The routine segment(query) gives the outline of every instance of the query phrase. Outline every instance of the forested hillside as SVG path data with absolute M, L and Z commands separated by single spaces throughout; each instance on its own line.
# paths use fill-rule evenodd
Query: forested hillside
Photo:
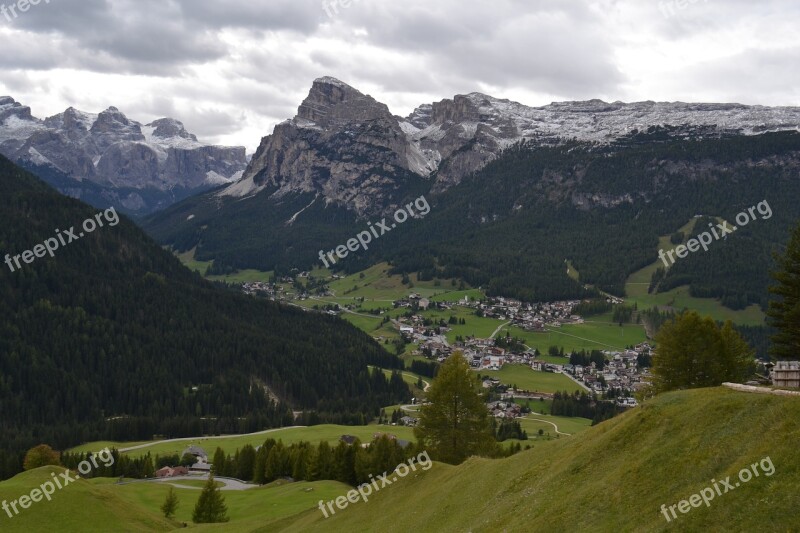
M 694 295 L 719 297 L 733 309 L 766 302 L 772 251 L 786 241 L 789 227 L 800 217 L 800 179 L 800 133 L 788 132 L 748 136 L 681 138 L 666 130 L 654 128 L 647 132 L 637 132 L 609 146 L 574 142 L 552 148 L 518 144 L 482 170 L 441 194 L 435 194 L 416 181 L 403 181 L 409 195 L 425 193 L 433 209 L 424 219 L 411 221 L 371 243 L 369 251 L 352 255 L 340 264 L 350 274 L 382 260 L 391 260 L 397 273 L 419 272 L 422 279 L 457 277 L 497 295 L 515 296 L 534 301 L 578 297 L 589 293 L 582 285 L 587 283 L 622 296 L 627 275 L 657 260 L 659 236 L 672 234 L 698 214 L 733 220 L 738 213 L 767 199 L 774 216 L 753 222 L 724 241 L 715 241 L 708 252 L 695 253 L 677 263 L 660 285 L 660 290 L 688 283 Z M 192 198 L 150 219 L 144 226 L 163 243 L 182 251 L 197 247 L 197 257 L 206 260 L 216 258 L 224 267 L 273 269 L 306 268 L 318 263 L 318 250 L 330 250 L 367 226 L 367 220 L 359 220 L 342 206 L 329 205 L 309 194 L 271 197 L 268 190 L 246 199 L 216 198 L 211 194 Z M 580 283 L 567 276 L 565 260 L 569 260 L 580 274 Z M 310 204 L 290 225 L 286 221 Z
M 432 200 L 432 213 L 409 233 L 396 232 L 386 237 L 385 254 L 398 271 L 421 272 L 424 277 L 461 277 L 473 285 L 485 285 L 492 294 L 519 296 L 531 301 L 580 296 L 582 287 L 567 276 L 564 260 L 568 259 L 580 274 L 580 282 L 592 284 L 617 295 L 623 295 L 627 275 L 657 260 L 658 236 L 671 234 L 698 214 L 733 220 L 737 214 L 767 199 L 773 213 L 769 219 L 752 221 L 725 240 L 714 241 L 707 252 L 700 251 L 678 261 L 669 271 L 661 289 L 689 283 L 693 294 L 723 298 L 723 303 L 737 310 L 751 303 L 766 304 L 773 249 L 779 251 L 800 214 L 800 178 L 800 133 L 784 133 L 708 140 L 661 140 L 656 130 L 650 135 L 637 135 L 611 147 L 589 147 L 579 144 L 543 149 L 518 146 L 457 187 Z
M 58 250 L 54 258 L 44 257 L 12 273 L 5 264 L 0 270 L 0 477 L 19 471 L 22 451 L 43 441 L 59 449 L 97 439 L 133 440 L 148 439 L 157 434 L 172 437 L 224 432 L 251 431 L 293 423 L 291 409 L 315 411 L 306 420 L 361 424 L 383 407 L 406 399 L 409 391 L 398 375 L 389 381 L 380 372 L 369 375 L 367 365 L 395 368 L 401 364 L 367 336 L 339 319 L 280 306 L 216 288 L 188 270 L 126 219 L 117 225 L 104 227 Z M 0 252 L 14 256 L 95 215 L 96 210 L 59 194 L 4 158 L 0 158 Z

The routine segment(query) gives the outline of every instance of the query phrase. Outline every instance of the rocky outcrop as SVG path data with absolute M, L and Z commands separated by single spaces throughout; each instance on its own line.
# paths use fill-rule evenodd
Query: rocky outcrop
M 699 104 L 640 102 L 630 104 L 597 100 L 555 103 L 541 107 L 532 107 L 478 93 L 467 94 L 420 106 L 406 118 L 392 116 L 387 106 L 334 78 L 327 77 L 316 80 L 294 118 L 279 125 L 270 136 L 264 138 L 242 181 L 223 191 L 223 195 L 240 196 L 254 194 L 268 186 L 275 186 L 278 195 L 292 191 L 321 193 L 328 201 L 342 204 L 362 215 L 390 208 L 394 199 L 393 192 L 405 182 L 409 173 L 432 180 L 433 191 L 445 191 L 499 156 L 506 149 L 522 141 L 535 145 L 550 145 L 572 140 L 594 143 L 619 142 L 655 127 L 665 127 L 671 136 L 718 136 L 722 134 L 754 135 L 768 131 L 800 129 L 800 108 L 773 108 L 735 104 Z M 615 205 L 630 199 L 586 196 L 572 199 L 578 206 Z
M 291 192 L 321 192 L 329 202 L 337 202 L 348 206 L 361 214 L 383 210 L 394 201 L 393 193 L 405 174 L 413 172 L 414 155 L 405 133 L 387 106 L 333 78 L 323 78 L 315 81 L 308 96 L 300 106 L 295 118 L 277 126 L 272 134 L 264 139 L 244 175 L 244 181 L 252 182 L 253 186 L 245 189 L 234 185 L 223 194 L 233 195 L 249 194 L 268 186 L 276 187 L 278 196 Z

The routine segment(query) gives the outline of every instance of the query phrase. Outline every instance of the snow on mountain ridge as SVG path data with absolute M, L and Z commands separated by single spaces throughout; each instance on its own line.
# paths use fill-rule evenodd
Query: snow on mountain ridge
M 435 176 L 434 191 L 440 192 L 458 183 L 466 176 L 479 170 L 515 143 L 525 140 L 534 145 L 555 145 L 572 140 L 593 143 L 611 143 L 637 131 L 644 132 L 654 126 L 670 126 L 671 136 L 717 136 L 723 134 L 757 134 L 771 131 L 800 129 L 800 108 L 786 107 L 777 108 L 726 103 L 607 102 L 597 99 L 569 102 L 554 102 L 546 106 L 534 107 L 476 92 L 419 106 L 406 118 L 392 115 L 387 106 L 334 77 L 315 79 L 308 95 L 302 102 L 295 117 L 276 126 L 271 135 L 266 136 L 250 163 L 241 183 L 230 186 L 220 194 L 238 197 L 256 194 L 267 184 L 274 185 L 279 195 L 288 192 L 321 192 L 330 201 L 349 205 L 362 215 L 372 208 L 364 198 L 371 196 L 375 205 L 391 201 L 388 184 L 404 170 L 426 178 Z
M 32 115 L 29 107 L 23 106 L 10 97 L 0 97 L 0 152 L 17 163 L 41 167 L 51 167 L 77 182 L 87 181 L 108 189 L 107 195 L 117 206 L 142 211 L 164 207 L 175 200 L 174 190 L 180 190 L 183 195 L 239 179 L 248 163 L 245 148 L 208 145 L 198 141 L 196 136 L 188 132 L 180 121 L 170 118 L 162 118 L 145 125 L 130 119 L 117 108 L 112 106 L 97 114 L 89 113 L 70 107 L 63 112 L 41 120 Z M 147 202 L 130 189 L 158 191 Z M 68 191 L 79 190 L 59 182 L 59 187 Z M 124 197 L 116 197 L 117 190 L 125 190 Z M 86 194 L 93 194 L 90 189 L 85 189 Z
M 754 135 L 771 131 L 800 130 L 800 107 L 780 107 L 750 106 L 733 103 L 636 102 L 632 103 L 615 102 L 609 103 L 598 99 L 568 102 L 556 102 L 540 107 L 530 107 L 520 103 L 475 92 L 419 107 L 400 123 L 410 143 L 428 156 L 429 161 L 443 161 L 453 157 L 458 160 L 438 175 L 437 189 L 441 190 L 460 181 L 465 171 L 477 170 L 507 147 L 525 139 L 540 144 L 554 144 L 573 139 L 584 142 L 610 143 L 636 130 L 643 131 L 655 126 L 671 126 L 697 133 L 700 129 L 711 135 L 724 133 Z M 473 146 L 467 153 L 459 150 L 469 141 Z
M 512 120 L 518 131 L 516 138 L 550 137 L 555 136 L 570 139 L 575 137 L 583 141 L 606 141 L 629 133 L 634 129 L 645 129 L 651 126 L 712 126 L 721 131 L 729 131 L 749 135 L 778 130 L 797 129 L 800 125 L 800 107 L 780 107 L 750 106 L 733 103 L 636 102 L 630 103 L 616 102 L 610 103 L 599 100 L 556 102 L 540 107 L 531 107 L 508 100 L 503 100 L 479 93 L 472 93 L 463 97 L 474 104 L 483 121 L 490 124 L 495 120 Z M 406 119 L 410 122 L 417 121 L 421 118 L 415 111 Z

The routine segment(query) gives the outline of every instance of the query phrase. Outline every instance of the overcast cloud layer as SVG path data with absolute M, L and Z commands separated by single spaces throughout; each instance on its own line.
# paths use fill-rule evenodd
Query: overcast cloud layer
M 167 115 L 179 119 L 203 141 L 246 146 L 251 153 L 277 123 L 293 116 L 315 77 L 334 76 L 386 103 L 398 115 L 408 115 L 417 105 L 476 91 L 533 105 L 581 99 L 728 102 L 771 105 L 800 105 L 800 4 L 792 0 L 549 0 L 349 0 L 48 0 L 42 1 L 16 17 L 0 15 L 0 91 L 31 107 L 39 118 L 60 112 L 70 105 L 95 113 L 114 104 L 130 117 L 145 122 Z M 8 8 L 17 2 L 0 0 Z

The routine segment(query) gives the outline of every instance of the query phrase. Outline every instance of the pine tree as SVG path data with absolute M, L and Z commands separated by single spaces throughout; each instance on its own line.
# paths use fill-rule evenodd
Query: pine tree
M 785 255 L 774 258 L 781 269 L 771 275 L 778 284 L 769 288 L 769 292 L 781 299 L 770 301 L 768 314 L 777 333 L 771 338 L 772 342 L 770 352 L 776 359 L 797 359 L 800 355 L 800 223 L 791 236 Z
M 321 441 L 313 460 L 312 467 L 312 477 L 316 480 L 328 480 L 334 478 L 333 457 L 333 452 L 328 441 Z
M 215 452 L 213 458 L 212 466 L 212 470 L 214 474 L 219 476 L 224 475 L 226 468 L 226 456 L 223 450 L 219 446 Z
M 176 493 L 174 487 L 170 486 L 169 491 L 165 500 L 161 507 L 161 509 L 165 517 L 169 519 L 173 518 L 177 508 L 179 501 Z
M 456 351 L 443 363 L 429 390 L 428 399 L 431 403 L 421 408 L 419 422 L 414 432 L 419 441 L 424 444 L 434 457 L 441 461 L 457 465 L 472 455 L 496 455 L 497 448 L 487 409 L 477 387 L 477 383 L 469 366 L 461 353 Z
M 213 475 L 209 475 L 208 481 L 205 485 L 194 509 L 192 519 L 194 523 L 218 523 L 230 521 L 227 515 L 227 508 L 220 490 L 216 485 Z
M 254 447 L 248 444 L 244 446 L 239 454 L 237 466 L 237 477 L 242 480 L 247 481 L 253 481 L 254 468 L 256 460 L 256 453 Z
M 253 481 L 261 486 L 266 483 L 265 469 L 268 451 L 265 446 L 261 446 L 257 452 L 254 466 Z

